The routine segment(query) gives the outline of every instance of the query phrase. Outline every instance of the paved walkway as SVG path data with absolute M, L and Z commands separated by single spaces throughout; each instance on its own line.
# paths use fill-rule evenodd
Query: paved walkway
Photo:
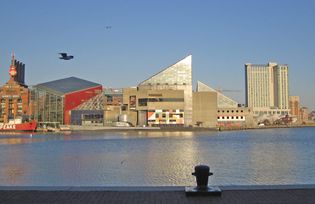
M 313 204 L 315 203 L 315 185 L 304 186 L 248 186 L 220 187 L 222 190 L 222 196 L 185 196 L 184 187 L 145 187 L 99 188 L 89 188 L 69 187 L 53 188 L 45 187 L 41 188 L 37 187 L 32 188 L 28 187 L 0 187 L 0 204 L 57 204 L 63 203 L 68 204 L 81 204 L 116 203 L 127 204 L 132 203 L 139 204 L 143 203 L 154 204 L 177 204 L 175 203 L 185 204 L 196 203 L 201 204 L 205 203 L 209 204 L 235 204 L 239 203 L 244 204 L 250 203 L 267 204 Z

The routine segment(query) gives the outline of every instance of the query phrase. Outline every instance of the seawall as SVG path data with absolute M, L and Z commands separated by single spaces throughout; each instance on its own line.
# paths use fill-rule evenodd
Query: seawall
M 311 204 L 315 203 L 315 185 L 285 185 L 283 186 L 219 186 L 222 191 L 221 196 L 186 196 L 184 187 L 0 187 L 0 202 L 4 204 L 15 204 L 26 203 L 39 204 L 62 203 L 69 204 L 73 203 L 78 204 L 119 203 L 129 204 L 130 203 L 140 204 L 145 203 L 152 204 L 156 203 L 167 204 L 181 203 L 182 204 L 201 204 L 205 203 L 220 204 L 245 204 L 249 203 L 270 204 L 274 203 L 281 204 Z

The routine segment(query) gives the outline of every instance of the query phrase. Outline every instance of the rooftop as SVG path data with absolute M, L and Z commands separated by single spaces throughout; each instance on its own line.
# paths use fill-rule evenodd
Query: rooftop
M 47 88 L 63 94 L 74 92 L 81 90 L 82 90 L 99 86 L 103 86 L 100 84 L 92 82 L 82 79 L 75 77 L 68 77 L 70 78 L 66 78 L 52 81 L 44 83 L 39 84 L 34 87 Z

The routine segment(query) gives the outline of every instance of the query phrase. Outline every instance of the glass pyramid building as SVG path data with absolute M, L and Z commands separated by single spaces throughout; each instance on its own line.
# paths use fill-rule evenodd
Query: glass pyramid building
M 216 92 L 217 94 L 217 102 L 218 108 L 236 108 L 238 107 L 238 103 L 235 101 L 226 96 L 220 92 L 214 89 L 199 81 L 198 80 L 196 91 L 199 92 Z
M 152 76 L 138 85 L 139 90 L 143 89 L 152 90 L 184 90 L 184 100 L 185 104 L 184 113 L 184 123 L 186 127 L 192 125 L 192 56 L 190 55 L 172 65 L 164 69 L 158 73 Z

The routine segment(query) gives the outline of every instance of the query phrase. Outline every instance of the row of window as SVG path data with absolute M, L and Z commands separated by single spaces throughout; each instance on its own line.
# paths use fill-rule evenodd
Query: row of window
M 244 119 L 244 116 L 218 116 L 217 119 Z
M 186 83 L 181 83 L 183 84 L 179 83 L 170 84 L 168 83 L 156 83 L 156 85 L 182 85 L 186 85 Z M 148 85 L 155 85 L 155 84 L 148 83 Z
M 148 120 L 149 123 L 162 122 L 168 122 L 166 121 L 168 120 L 159 119 L 159 121 L 153 120 Z M 174 119 L 169 119 L 168 121 L 171 122 L 178 122 Z
M 274 114 L 278 114 L 285 115 L 290 113 L 287 111 L 256 111 L 254 112 L 256 115 L 261 114 L 271 114 L 269 115 Z
M 171 118 L 175 115 L 177 115 L 181 118 L 183 118 L 183 114 L 181 113 L 177 114 L 169 114 L 169 118 Z M 158 114 L 157 112 L 155 115 L 156 118 L 159 118 L 160 116 L 159 112 Z M 166 118 L 166 114 L 164 113 L 160 115 L 163 117 L 161 118 Z
M 103 119 L 103 115 L 99 114 L 84 114 L 81 116 L 83 120 L 87 120 L 98 119 Z
M 226 113 L 231 113 L 229 112 L 233 113 L 236 112 L 237 113 L 241 112 L 242 113 L 245 111 L 241 110 L 234 110 L 236 111 L 232 110 L 226 110 Z M 221 113 L 219 112 L 225 113 L 225 110 L 219 110 L 216 112 Z M 250 112 L 250 110 L 247 111 Z
M 17 100 L 16 100 L 18 103 L 22 103 L 22 99 L 21 98 L 17 98 Z M 3 97 L 1 100 L 1 103 L 5 103 L 6 101 L 5 97 L 4 99 Z M 14 101 L 14 99 L 11 99 L 10 97 L 9 102 L 11 101 Z
M 176 113 L 177 109 L 176 111 L 175 109 L 171 110 L 167 109 L 163 109 L 162 112 Z M 184 110 L 183 109 L 179 109 L 178 111 L 180 112 L 184 112 Z M 148 112 L 154 112 L 157 110 L 148 110 Z
M 142 98 L 138 100 L 138 105 L 141 106 L 147 106 L 147 103 L 150 102 L 184 102 L 184 98 Z

